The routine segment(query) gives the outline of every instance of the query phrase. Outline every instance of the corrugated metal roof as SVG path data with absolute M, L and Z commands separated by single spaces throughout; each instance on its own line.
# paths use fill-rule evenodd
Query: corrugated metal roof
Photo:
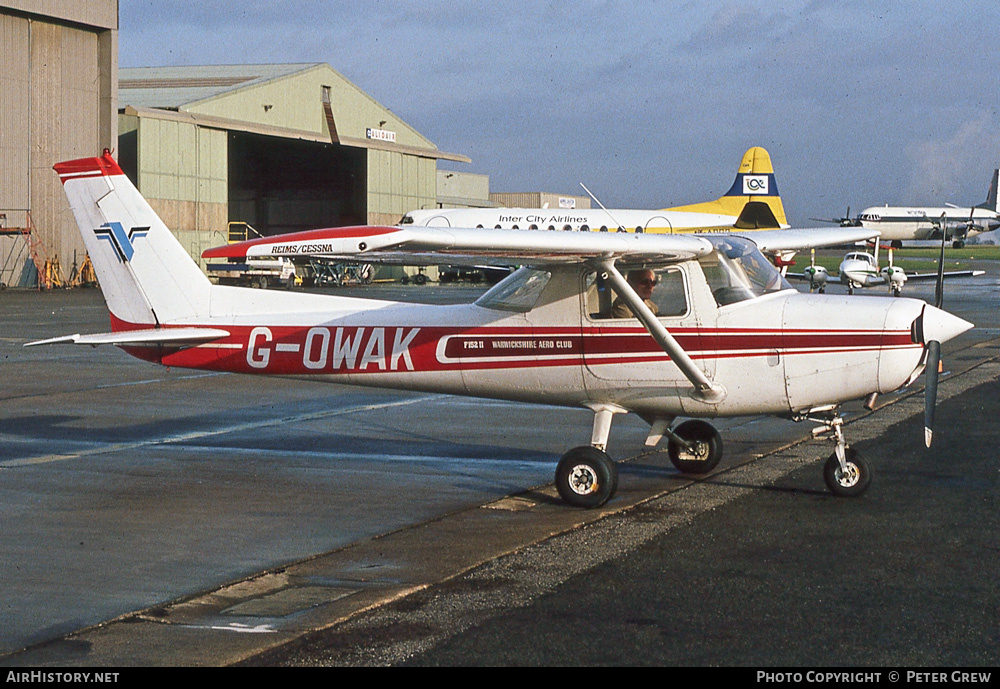
M 324 65 L 324 63 L 290 63 L 292 64 L 227 65 L 168 67 L 120 68 L 119 73 L 119 102 L 139 107 L 179 109 L 191 103 Z

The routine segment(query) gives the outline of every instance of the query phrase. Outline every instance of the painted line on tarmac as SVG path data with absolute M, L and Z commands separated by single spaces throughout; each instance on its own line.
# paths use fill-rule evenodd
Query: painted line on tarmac
M 120 387 L 139 386 L 160 383 L 166 383 L 218 376 L 235 375 L 228 372 L 201 372 L 193 374 L 166 377 L 95 385 L 90 387 L 33 393 L 1 398 L 0 402 L 21 401 L 41 397 L 51 397 L 59 395 L 74 394 L 96 390 L 114 389 Z
M 436 455 L 371 452 L 354 452 L 315 450 L 294 450 L 231 446 L 185 444 L 184 451 L 200 451 L 211 452 L 221 457 L 227 454 L 242 455 L 251 449 L 255 457 L 301 458 L 306 459 L 314 458 L 343 461 L 357 460 L 367 462 L 375 460 L 381 463 L 416 463 L 449 465 L 454 464 L 468 464 L 483 468 L 502 468 L 510 470 L 535 468 L 543 466 L 548 468 L 553 466 L 553 458 L 540 451 L 538 460 L 522 459 L 509 459 L 493 457 L 437 454 Z M 354 469 L 353 473 L 368 473 L 377 474 L 382 471 L 377 468 L 367 470 Z
M 617 511 L 613 509 L 580 526 L 498 556 L 478 566 L 443 577 L 424 588 L 432 593 L 418 605 L 398 606 L 386 605 L 399 597 L 389 598 L 326 628 L 337 643 L 321 647 L 324 666 L 392 666 L 421 655 L 457 635 L 517 608 L 523 608 L 575 577 L 616 558 L 626 556 L 651 540 L 690 523 L 701 513 L 720 508 L 741 497 L 770 486 L 795 470 L 820 463 L 813 441 L 806 439 L 687 485 L 684 489 L 664 492 Z M 850 423 L 849 438 L 854 441 L 876 439 L 895 424 L 922 414 L 922 387 L 877 410 Z M 1000 358 L 993 357 L 940 382 L 938 402 L 946 401 L 982 384 L 1000 379 Z M 300 658 L 293 649 L 286 657 L 270 659 L 280 665 L 314 661 L 307 653 Z M 435 596 L 435 587 L 443 583 L 451 586 Z
M 253 421 L 210 430 L 189 432 L 130 442 L 109 444 L 74 452 L 43 455 L 0 461 L 0 468 L 11 468 L 67 461 L 105 454 L 152 446 L 178 443 L 253 429 L 287 424 L 405 406 L 429 401 L 439 398 L 434 395 L 377 404 L 360 405 L 347 408 L 282 417 L 268 421 Z

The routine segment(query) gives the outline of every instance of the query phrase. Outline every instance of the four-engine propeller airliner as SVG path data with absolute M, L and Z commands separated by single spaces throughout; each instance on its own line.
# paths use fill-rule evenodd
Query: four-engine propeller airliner
M 313 255 L 346 260 L 416 264 L 517 263 L 523 266 L 472 304 L 442 306 L 212 285 L 106 151 L 104 155 L 55 165 L 95 267 L 111 316 L 111 333 L 61 337 L 29 344 L 113 344 L 140 358 L 163 365 L 242 373 L 306 377 L 334 382 L 588 408 L 594 413 L 590 441 L 568 451 L 558 462 L 555 479 L 560 495 L 571 505 L 594 508 L 614 496 L 618 471 L 607 450 L 614 415 L 634 412 L 650 424 L 649 446 L 667 436 L 669 457 L 681 472 L 704 473 L 718 465 L 723 440 L 705 418 L 762 414 L 817 422 L 834 437 L 835 449 L 824 466 L 825 482 L 836 495 L 859 495 L 870 485 L 870 466 L 845 441 L 838 405 L 904 387 L 927 366 L 928 390 L 936 379 L 940 345 L 973 325 L 918 300 L 805 294 L 794 291 L 748 239 L 726 236 L 572 233 L 426 227 L 355 227 L 315 230 L 227 245 L 205 252 L 206 258 Z M 929 445 L 934 399 L 929 395 L 926 438 Z M 612 317 L 617 299 L 628 306 L 626 317 Z
M 851 218 L 849 210 L 846 217 L 831 220 L 843 226 L 861 226 L 879 233 L 882 241 L 889 242 L 893 248 L 901 248 L 904 241 L 945 239 L 951 240 L 954 248 L 962 248 L 969 237 L 1000 229 L 1000 208 L 997 191 L 1000 170 L 994 170 L 985 202 L 976 206 L 964 207 L 949 205 L 936 207 L 922 206 L 875 206 L 867 208 L 855 218 Z

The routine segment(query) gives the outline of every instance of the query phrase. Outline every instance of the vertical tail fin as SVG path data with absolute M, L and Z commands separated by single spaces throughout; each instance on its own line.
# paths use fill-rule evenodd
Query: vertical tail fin
M 106 150 L 102 156 L 58 163 L 53 167 L 59 175 L 112 316 L 113 330 L 126 329 L 138 325 L 145 327 L 170 322 L 180 322 L 208 315 L 211 283 L 171 233 Z
M 986 201 L 982 207 L 994 212 L 1000 212 L 1000 205 L 998 205 L 998 179 L 1000 179 L 1000 169 L 995 169 L 990 184 Z
M 775 229 L 787 226 L 787 220 L 777 186 L 769 153 L 763 147 L 752 147 L 744 154 L 733 184 L 729 191 L 717 200 L 703 203 L 671 208 L 666 210 L 723 214 L 737 217 L 734 226 L 740 229 Z

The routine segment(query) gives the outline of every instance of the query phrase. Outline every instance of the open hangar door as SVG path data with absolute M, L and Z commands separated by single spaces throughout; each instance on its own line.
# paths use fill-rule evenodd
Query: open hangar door
M 318 228 L 366 224 L 367 216 L 366 197 L 366 151 L 337 145 L 302 141 L 240 132 L 230 132 L 228 150 L 229 222 L 247 222 L 265 236 Z

